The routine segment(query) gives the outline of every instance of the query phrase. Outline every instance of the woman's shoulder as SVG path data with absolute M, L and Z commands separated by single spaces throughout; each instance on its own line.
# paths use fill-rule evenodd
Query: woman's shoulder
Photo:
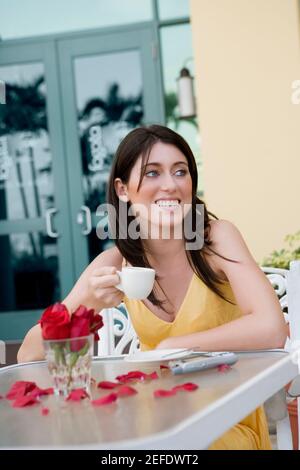
M 237 227 L 230 221 L 228 220 L 223 219 L 219 219 L 215 220 L 213 219 L 209 221 L 210 232 L 210 236 L 215 239 L 219 240 L 220 237 L 224 238 L 224 235 L 238 231 Z
M 249 254 L 246 244 L 242 235 L 238 228 L 231 221 L 225 220 L 219 219 L 221 220 L 211 220 L 209 223 L 210 228 L 209 237 L 214 247 L 218 247 L 224 249 L 226 253 L 222 256 L 229 257 L 235 254 L 239 255 L 243 254 Z
M 221 219 L 219 220 L 211 220 L 209 223 L 210 230 L 209 234 L 210 246 L 217 254 L 211 253 L 209 257 L 213 268 L 217 272 L 227 277 L 225 273 L 227 264 L 232 262 L 227 260 L 244 261 L 251 256 L 246 244 L 239 230 L 231 221 Z

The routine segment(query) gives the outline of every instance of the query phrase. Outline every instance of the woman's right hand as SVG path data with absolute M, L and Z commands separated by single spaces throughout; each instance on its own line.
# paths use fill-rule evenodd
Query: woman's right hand
M 106 308 L 116 307 L 121 303 L 125 293 L 114 287 L 120 283 L 120 279 L 117 273 L 117 268 L 112 266 L 104 266 L 96 269 L 92 271 L 91 275 L 88 280 L 88 294 L 93 304 L 100 306 L 99 310 Z
M 71 291 L 63 301 L 70 312 L 74 312 L 80 305 L 84 305 L 90 309 L 94 309 L 98 312 L 105 308 L 110 308 L 119 305 L 123 298 L 124 294 L 115 287 L 120 281 L 117 273 L 117 269 L 121 269 L 123 258 L 116 246 L 101 253 L 86 269 L 82 274 Z M 44 359 L 44 351 L 40 325 L 38 324 L 30 329 L 25 338 L 18 353 L 18 362 L 26 362 Z

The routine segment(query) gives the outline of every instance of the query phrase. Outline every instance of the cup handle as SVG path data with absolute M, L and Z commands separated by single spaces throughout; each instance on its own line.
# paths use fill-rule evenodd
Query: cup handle
M 124 292 L 124 289 L 122 285 L 122 272 L 117 270 L 117 274 L 118 274 L 120 279 L 120 283 L 115 286 L 115 287 L 123 292 Z

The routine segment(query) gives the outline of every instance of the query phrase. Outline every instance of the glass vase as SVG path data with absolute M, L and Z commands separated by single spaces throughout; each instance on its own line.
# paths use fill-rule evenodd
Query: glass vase
M 54 395 L 67 397 L 72 390 L 80 388 L 85 390 L 90 395 L 91 369 L 91 365 L 93 353 L 93 345 L 94 335 L 84 336 L 85 337 L 70 338 L 59 340 L 44 340 L 45 355 L 49 371 L 53 381 Z

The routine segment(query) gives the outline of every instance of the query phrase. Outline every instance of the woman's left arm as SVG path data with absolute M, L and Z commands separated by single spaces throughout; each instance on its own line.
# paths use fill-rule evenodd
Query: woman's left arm
M 185 347 L 190 348 L 199 347 L 203 350 L 237 350 L 279 348 L 284 347 L 287 335 L 287 328 L 276 293 L 268 280 L 251 255 L 238 229 L 230 222 L 224 220 L 212 221 L 211 230 L 212 249 L 227 258 L 238 261 L 237 263 L 227 261 L 215 255 L 212 256 L 213 265 L 220 271 L 224 273 L 231 286 L 238 306 L 243 314 L 240 318 L 212 329 L 182 336 L 168 338 L 159 344 L 157 348 L 164 348 Z

